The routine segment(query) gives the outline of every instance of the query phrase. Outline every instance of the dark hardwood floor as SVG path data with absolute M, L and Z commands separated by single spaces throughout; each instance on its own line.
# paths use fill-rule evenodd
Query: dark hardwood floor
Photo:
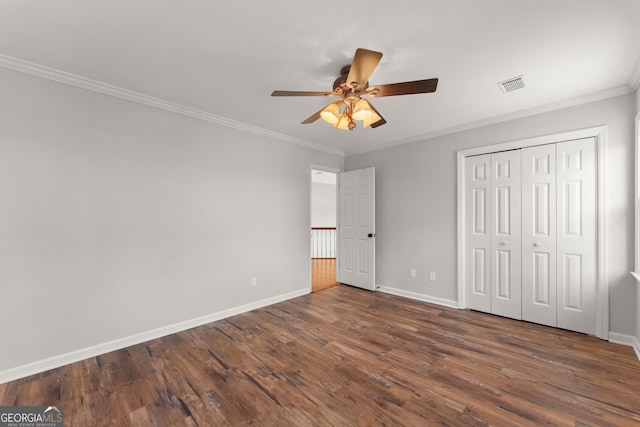
M 380 293 L 375 293 L 340 285 L 315 293 L 29 377 L 0 386 L 0 405 L 62 405 L 67 426 L 134 425 L 243 426 L 349 426 L 353 425 L 420 426 L 440 425 L 503 426 L 627 426 L 640 424 L 640 364 L 631 348 L 579 334 L 469 311 L 450 309 Z
M 312 292 L 317 292 L 339 284 L 336 281 L 336 258 L 312 258 Z

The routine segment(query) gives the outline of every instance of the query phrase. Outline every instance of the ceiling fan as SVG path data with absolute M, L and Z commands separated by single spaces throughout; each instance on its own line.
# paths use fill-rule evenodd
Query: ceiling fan
M 370 86 L 368 81 L 383 55 L 381 52 L 358 48 L 351 64 L 342 68 L 339 77 L 333 82 L 333 92 L 289 91 L 276 90 L 270 96 L 318 96 L 337 97 L 342 99 L 331 103 L 302 122 L 302 124 L 312 123 L 321 118 L 338 129 L 347 130 L 353 130 L 356 126 L 355 120 L 363 120 L 363 127 L 371 126 L 373 129 L 387 122 L 363 96 L 374 98 L 389 96 L 403 95 L 435 92 L 439 80 L 435 78 L 382 85 Z

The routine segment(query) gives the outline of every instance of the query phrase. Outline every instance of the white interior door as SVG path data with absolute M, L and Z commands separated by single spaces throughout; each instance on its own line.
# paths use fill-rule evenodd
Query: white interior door
M 338 235 L 339 243 L 337 277 L 338 282 L 374 291 L 376 287 L 375 282 L 375 168 L 371 167 L 354 171 L 339 173 L 339 212 Z
M 555 327 L 557 322 L 556 309 L 556 164 L 556 144 L 549 144 L 521 149 L 522 159 L 522 319 L 529 321 Z
M 491 312 L 491 223 L 490 219 L 491 193 L 491 187 L 490 154 L 468 157 L 465 163 L 465 183 L 466 189 L 465 200 L 466 212 L 465 219 L 466 259 L 465 274 L 467 283 L 466 292 L 466 303 L 468 308 L 485 312 Z
M 491 154 L 491 217 L 492 221 L 491 238 L 492 257 L 491 264 L 491 313 L 516 319 L 521 319 L 521 185 L 520 150 L 515 150 Z
M 596 221 L 596 171 L 595 142 L 594 137 L 580 140 L 570 141 L 557 144 L 557 153 L 558 235 L 557 240 L 558 262 L 557 269 L 558 327 L 594 335 L 596 331 Z

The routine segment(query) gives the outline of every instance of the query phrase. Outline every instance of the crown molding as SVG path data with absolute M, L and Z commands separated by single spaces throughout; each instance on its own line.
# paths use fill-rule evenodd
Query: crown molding
M 382 149 L 415 142 L 423 141 L 446 135 L 465 131 L 481 127 L 535 115 L 565 108 L 597 101 L 618 96 L 629 94 L 636 91 L 629 86 L 624 86 L 614 89 L 559 101 L 506 114 L 495 116 L 480 120 L 427 133 L 388 142 L 369 147 L 347 151 L 346 156 L 361 154 Z
M 224 117 L 142 94 L 102 82 L 12 57 L 0 54 L 0 67 L 88 90 L 98 93 L 122 99 L 159 109 L 179 114 L 212 123 L 296 145 L 344 157 L 344 151 L 322 145 L 237 121 Z
M 346 151 L 341 150 L 251 125 L 224 117 L 160 99 L 91 79 L 5 55 L 0 54 L 0 68 L 8 69 L 95 92 L 197 119 L 299 146 L 343 157 L 360 154 L 410 143 L 427 140 L 446 135 L 560 109 L 632 93 L 640 88 L 640 58 L 638 61 L 628 85 L 613 89 L 551 103 L 515 112 L 496 116 L 464 124 L 387 142 L 368 147 Z

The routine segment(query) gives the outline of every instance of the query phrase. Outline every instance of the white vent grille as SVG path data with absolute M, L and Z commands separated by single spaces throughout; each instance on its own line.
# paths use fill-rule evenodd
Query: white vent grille
M 497 83 L 501 89 L 503 93 L 514 91 L 525 87 L 525 83 L 524 76 L 519 76 Z

